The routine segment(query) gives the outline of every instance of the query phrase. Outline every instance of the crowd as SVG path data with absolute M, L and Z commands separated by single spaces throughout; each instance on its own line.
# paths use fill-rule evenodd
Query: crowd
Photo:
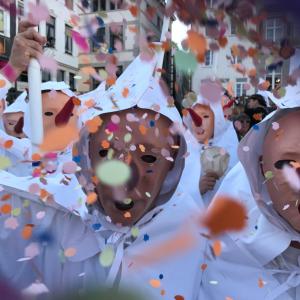
M 153 75 L 157 61 L 155 50 L 149 49 L 150 59 L 139 56 L 131 63 L 114 84 L 109 86 L 104 82 L 95 90 L 83 95 L 75 95 L 64 82 L 46 82 L 41 85 L 44 140 L 38 149 L 31 142 L 33 132 L 27 90 L 8 106 L 6 102 L 7 91 L 21 72 L 27 68 L 30 58 L 39 56 L 45 41 L 29 22 L 21 21 L 8 64 L 1 72 L 0 167 L 0 289 L 1 297 L 20 299 L 24 296 L 31 298 L 68 292 L 80 297 L 87 291 L 100 287 L 127 289 L 138 294 L 137 299 L 174 299 L 178 300 L 207 299 L 270 299 L 300 299 L 300 278 L 299 257 L 300 241 L 299 202 L 299 132 L 300 82 L 287 86 L 285 95 L 279 99 L 266 91 L 250 96 L 245 105 L 230 96 L 213 79 L 204 79 L 200 93 L 189 93 L 182 102 L 183 108 L 181 115 Z M 298 49 L 291 61 L 291 72 L 300 65 Z M 110 297 L 127 297 L 125 293 Z

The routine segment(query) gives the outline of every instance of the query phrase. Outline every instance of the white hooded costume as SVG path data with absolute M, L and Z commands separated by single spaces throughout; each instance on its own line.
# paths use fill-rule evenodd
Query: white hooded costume
M 208 105 L 214 113 L 214 135 L 212 139 L 210 139 L 208 145 L 200 144 L 196 139 L 191 132 L 190 122 L 192 122 L 190 116 L 186 117 L 185 123 L 186 123 L 189 129 L 185 132 L 185 138 L 188 146 L 185 169 L 184 168 L 182 183 L 184 185 L 185 189 L 189 191 L 197 203 L 201 203 L 203 198 L 204 205 L 208 206 L 219 187 L 225 175 L 218 179 L 213 190 L 207 192 L 203 195 L 200 194 L 199 186 L 200 178 L 203 174 L 200 159 L 202 151 L 208 146 L 214 146 L 222 148 L 230 155 L 229 160 L 228 167 L 225 174 L 238 162 L 237 153 L 238 141 L 237 136 L 232 123 L 225 119 L 222 107 L 221 101 L 216 103 L 207 100 L 198 95 L 197 102 L 193 105 L 200 104 Z
M 92 215 L 88 213 L 83 202 L 80 217 L 71 213 L 72 203 L 78 206 L 78 198 L 65 195 L 66 190 L 76 191 L 81 190 L 80 186 L 66 187 L 60 182 L 48 182 L 44 189 L 53 189 L 55 202 L 41 202 L 37 196 L 26 193 L 26 185 L 33 183 L 27 177 L 20 180 L 4 171 L 0 172 L 0 182 L 5 190 L 1 193 L 14 193 L 10 202 L 14 208 L 21 207 L 21 214 L 12 218 L 3 214 L 0 218 L 0 248 L 3 252 L 0 256 L 0 271 L 16 286 L 23 289 L 39 278 L 52 291 L 71 288 L 79 290 L 90 285 L 117 285 L 135 287 L 135 291 L 141 291 L 146 299 L 160 299 L 163 292 L 170 299 L 180 295 L 186 299 L 196 299 L 198 294 L 202 256 L 201 248 L 205 243 L 199 244 L 199 236 L 196 237 L 196 247 L 187 252 L 166 258 L 148 266 L 136 267 L 135 256 L 142 254 L 153 246 L 173 237 L 182 225 L 188 226 L 188 221 L 198 209 L 192 198 L 177 187 L 184 164 L 185 143 L 181 137 L 182 142 L 173 169 L 169 171 L 156 202 L 156 206 L 133 226 L 139 230 L 138 236 L 133 238 L 130 227 L 121 227 L 108 222 L 101 209 L 95 210 Z M 99 114 L 123 110 L 135 106 L 159 112 L 174 122 L 181 122 L 180 116 L 175 107 L 168 106 L 166 99 L 162 97 L 159 85 L 152 76 L 156 61 L 144 62 L 138 57 L 119 78 L 114 86 L 110 88 L 104 97 L 97 102 L 101 109 L 92 109 L 87 120 Z M 115 255 L 111 266 L 105 267 L 99 263 L 99 254 L 109 248 Z M 20 232 L 25 224 L 34 224 L 33 237 L 30 241 L 20 238 Z M 150 285 L 152 279 L 160 280 L 160 287 L 154 287 Z M 21 258 L 32 255 L 32 252 L 38 253 L 33 259 L 17 261 Z M 129 94 L 127 98 L 121 96 L 124 87 L 129 87 Z M 26 198 L 31 203 L 24 208 L 21 203 Z M 41 235 L 47 237 L 47 241 L 39 243 Z M 74 249 L 71 255 L 62 255 L 69 249 Z M 89 158 L 85 156 L 85 163 L 89 165 Z M 23 192 L 17 189 L 23 184 Z M 81 144 L 83 145 L 88 141 L 83 140 Z M 55 187 L 60 191 L 55 194 Z M 38 251 L 31 251 L 37 247 Z
M 300 241 L 300 234 L 293 229 L 275 210 L 264 182 L 266 180 L 261 171 L 260 162 L 265 135 L 272 129 L 272 123 L 288 113 L 300 108 L 300 79 L 296 86 L 286 86 L 286 95 L 279 100 L 269 95 L 269 97 L 279 108 L 258 124 L 258 128 L 252 128 L 240 143 L 238 152 L 241 163 L 236 165 L 227 176 L 216 195 L 228 195 L 236 198 L 246 205 L 248 212 L 248 225 L 246 229 L 239 233 L 227 235 L 223 239 L 224 244 L 221 257 L 215 258 L 207 250 L 206 257 L 208 266 L 202 277 L 199 299 L 223 299 L 228 296 L 234 299 L 244 299 L 285 300 L 300 299 L 300 250 L 289 245 L 294 241 Z M 299 50 L 292 60 L 292 66 L 299 67 Z

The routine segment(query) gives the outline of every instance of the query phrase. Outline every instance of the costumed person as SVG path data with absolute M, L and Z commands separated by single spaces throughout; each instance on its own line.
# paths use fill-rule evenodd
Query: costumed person
M 240 114 L 234 118 L 233 123 L 235 129 L 238 137 L 239 141 L 245 136 L 250 129 L 251 121 L 250 117 L 246 114 L 244 113 L 242 113 Z
M 299 196 L 300 185 L 299 170 L 299 163 L 300 155 L 299 151 L 300 99 L 300 81 L 298 77 L 296 85 L 286 87 L 286 93 L 284 97 L 277 99 L 269 93 L 270 98 L 279 108 L 258 124 L 258 128 L 252 128 L 240 143 L 238 152 L 241 163 L 236 166 L 225 179 L 221 188 L 217 193 L 233 196 L 247 205 L 249 227 L 243 233 L 221 237 L 223 248 L 221 255 L 217 258 L 208 253 L 206 263 L 208 267 L 203 274 L 199 299 L 223 299 L 227 297 L 234 299 L 265 299 L 269 300 L 282 299 L 300 299 L 300 269 L 299 264 L 300 250 Z M 296 55 L 292 57 L 290 70 L 300 69 L 300 51 L 296 50 Z M 212 285 L 211 280 L 218 283 Z
M 203 199 L 205 206 L 209 204 L 221 183 L 224 176 L 237 162 L 237 152 L 238 140 L 235 131 L 231 122 L 225 119 L 222 107 L 221 101 L 213 102 L 199 95 L 197 100 L 187 111 L 184 121 L 188 129 L 185 134 L 185 136 L 188 146 L 186 158 L 186 163 L 183 175 L 182 183 L 185 187 L 192 195 L 196 202 L 200 203 Z M 221 100 L 221 90 L 219 97 Z
M 86 194 L 81 200 L 81 213 L 73 214 L 72 205 L 78 205 L 79 199 L 66 193 L 75 193 L 82 189 L 77 184 L 66 186 L 53 178 L 44 177 L 47 183 L 34 179 L 17 177 L 4 171 L 0 172 L 2 188 L 1 196 L 9 194 L 6 204 L 21 209 L 21 213 L 13 217 L 5 213 L 0 216 L 1 224 L 0 241 L 3 254 L 0 258 L 0 271 L 19 289 L 25 288 L 36 282 L 52 292 L 71 289 L 79 291 L 90 286 L 106 285 L 133 288 L 151 299 L 157 299 L 166 294 L 173 298 L 179 295 L 187 299 L 196 299 L 198 294 L 198 282 L 201 271 L 199 265 L 202 260 L 202 251 L 198 250 L 205 245 L 199 241 L 199 235 L 192 236 L 180 235 L 180 242 L 172 243 L 172 238 L 176 237 L 181 226 L 189 226 L 189 222 L 198 209 L 196 204 L 185 192 L 177 189 L 183 169 L 186 144 L 183 137 L 177 130 L 181 121 L 178 111 L 165 100 L 158 84 L 152 76 L 156 63 L 155 58 L 150 61 L 142 61 L 139 56 L 124 72 L 98 103 L 101 110 L 93 108 L 86 112 L 89 116 L 77 147 L 80 167 L 79 180 Z M 177 255 L 149 251 L 170 240 L 162 249 L 173 248 Z M 196 246 L 184 254 L 179 253 L 177 247 L 183 241 L 182 248 L 191 243 Z M 41 202 L 39 189 L 45 189 L 50 197 Z M 23 205 L 23 199 L 27 199 L 27 205 Z M 126 87 L 128 94 L 122 93 Z M 188 281 L 185 274 L 189 274 Z

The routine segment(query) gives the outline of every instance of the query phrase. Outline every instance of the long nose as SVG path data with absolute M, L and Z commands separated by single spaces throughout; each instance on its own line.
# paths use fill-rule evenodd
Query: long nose
M 57 126 L 61 126 L 66 125 L 69 121 L 70 117 L 71 118 L 74 107 L 74 105 L 73 98 L 75 98 L 75 97 L 71 97 L 67 102 L 62 109 L 57 115 L 55 118 L 55 125 Z
M 130 164 L 131 172 L 131 176 L 128 182 L 127 183 L 127 189 L 128 191 L 132 191 L 138 184 L 140 177 L 140 176 L 137 165 L 132 161 Z
M 188 111 L 196 127 L 200 127 L 202 124 L 202 118 L 191 108 L 189 108 Z
M 17 123 L 14 128 L 15 133 L 19 134 L 23 133 L 24 119 L 24 117 L 21 117 Z

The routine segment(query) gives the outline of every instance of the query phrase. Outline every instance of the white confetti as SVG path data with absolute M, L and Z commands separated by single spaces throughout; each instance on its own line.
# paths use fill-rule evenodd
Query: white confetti
M 244 146 L 243 149 L 244 152 L 247 152 L 251 149 L 247 146 Z
M 287 204 L 283 207 L 282 211 L 283 209 L 283 211 L 288 209 L 290 206 L 291 205 Z

